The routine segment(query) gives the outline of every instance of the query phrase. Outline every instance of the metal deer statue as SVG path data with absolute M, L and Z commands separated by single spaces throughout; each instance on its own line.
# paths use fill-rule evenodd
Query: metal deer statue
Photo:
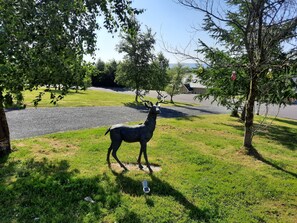
M 107 156 L 107 162 L 110 167 L 110 154 L 112 151 L 112 155 L 122 168 L 127 169 L 123 164 L 118 158 L 116 153 L 120 146 L 123 141 L 131 143 L 134 142 L 139 142 L 141 147 L 140 146 L 140 151 L 139 156 L 137 162 L 140 169 L 143 169 L 143 166 L 141 164 L 141 157 L 143 153 L 148 168 L 151 174 L 153 172 L 150 166 L 147 155 L 147 142 L 152 138 L 154 130 L 155 130 L 156 122 L 157 115 L 160 114 L 159 104 L 163 101 L 159 101 L 154 105 L 152 102 L 145 100 L 141 97 L 140 97 L 144 104 L 149 110 L 148 116 L 145 122 L 142 124 L 130 126 L 119 124 L 111 126 L 106 132 L 105 135 L 110 132 L 111 145 L 108 149 Z

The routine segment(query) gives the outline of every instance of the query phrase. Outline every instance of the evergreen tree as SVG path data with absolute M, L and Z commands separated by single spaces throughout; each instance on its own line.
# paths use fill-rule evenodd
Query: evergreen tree
M 217 40 L 221 47 L 214 50 L 200 40 L 200 47 L 197 51 L 207 56 L 202 62 L 212 65 L 220 65 L 222 69 L 230 70 L 226 74 L 233 70 L 244 78 L 243 85 L 248 81 L 248 87 L 245 99 L 245 132 L 243 145 L 249 151 L 254 151 L 252 141 L 253 137 L 254 115 L 254 108 L 256 99 L 262 97 L 264 92 L 259 91 L 262 87 L 263 81 L 268 81 L 275 85 L 277 78 L 268 78 L 270 70 L 275 71 L 273 75 L 286 74 L 286 83 L 291 82 L 290 72 L 286 72 L 288 67 L 292 67 L 292 63 L 296 58 L 297 48 L 293 41 L 296 41 L 297 33 L 296 29 L 297 25 L 297 5 L 296 1 L 260 0 L 226 0 L 224 4 L 209 0 L 204 1 L 186 0 L 177 0 L 181 5 L 194 9 L 205 14 L 203 29 L 209 33 L 211 37 Z M 219 62 L 222 60 L 221 55 L 227 55 L 230 61 L 224 64 Z M 287 87 L 292 88 L 292 85 L 282 85 L 286 88 L 281 91 L 287 91 L 286 97 L 294 91 L 287 90 Z M 244 85 L 241 89 L 245 89 Z

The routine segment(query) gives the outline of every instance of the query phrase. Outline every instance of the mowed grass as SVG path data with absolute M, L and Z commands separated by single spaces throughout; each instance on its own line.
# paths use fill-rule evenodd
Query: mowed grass
M 70 90 L 68 94 L 61 100 L 55 105 L 51 103 L 50 94 L 49 92 L 45 92 L 43 96 L 42 101 L 39 102 L 38 107 L 52 107 L 56 106 L 61 107 L 74 107 L 97 106 L 119 106 L 127 104 L 133 102 L 135 97 L 134 95 L 124 94 L 109 92 L 98 90 L 87 90 L 83 91 L 75 92 L 75 90 Z M 39 94 L 39 92 L 44 92 L 44 89 L 32 91 L 25 91 L 24 94 L 25 101 L 23 102 L 29 107 L 34 107 L 33 101 Z M 58 95 L 60 91 L 55 91 Z
M 53 134 L 34 138 L 13 141 L 14 152 L 0 163 L 0 222 L 186 222 L 296 222 L 297 216 L 297 159 L 296 148 L 297 121 L 279 119 L 269 128 L 254 138 L 255 147 L 262 156 L 257 158 L 247 155 L 241 147 L 243 134 L 242 124 L 227 115 L 210 115 L 205 116 L 171 119 L 158 119 L 154 136 L 148 145 L 148 155 L 151 163 L 160 166 L 162 170 L 151 175 L 144 171 L 136 170 L 121 173 L 119 170 L 109 169 L 106 162 L 106 155 L 110 142 L 109 137 L 104 135 L 107 128 L 97 128 Z M 118 152 L 118 157 L 125 163 L 136 163 L 140 145 L 123 143 Z M 141 184 L 143 180 L 147 180 L 151 191 L 147 196 L 143 193 Z M 89 197 L 95 202 L 89 202 Z
M 41 101 L 38 103 L 38 107 L 81 107 L 104 106 L 137 106 L 141 104 L 140 102 L 138 103 L 135 102 L 135 94 L 127 94 L 112 92 L 108 92 L 101 90 L 84 90 L 86 91 L 81 90 L 77 92 L 74 90 L 70 90 L 68 94 L 61 100 L 55 105 L 51 103 L 50 93 L 44 91 L 44 88 L 39 90 L 31 91 L 24 91 L 23 95 L 25 99 L 24 103 L 28 107 L 34 107 L 33 100 L 38 96 L 40 92 L 44 92 L 43 96 Z M 177 102 L 173 104 L 166 100 L 163 105 L 168 106 L 174 105 L 177 106 L 196 106 L 198 104 Z M 158 98 L 154 98 L 145 96 L 145 100 L 149 100 L 156 104 Z M 60 91 L 53 91 L 59 96 Z

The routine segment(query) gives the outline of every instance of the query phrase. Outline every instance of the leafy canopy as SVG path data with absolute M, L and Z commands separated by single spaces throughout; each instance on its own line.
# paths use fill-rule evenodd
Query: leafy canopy
M 145 31 L 142 31 L 139 23 L 134 19 L 134 25 L 135 27 L 134 32 L 126 33 L 121 36 L 122 39 L 117 48 L 120 53 L 125 53 L 123 60 L 117 67 L 116 80 L 117 83 L 128 87 L 136 91 L 136 96 L 135 101 L 137 101 L 138 95 L 141 90 L 163 90 L 166 85 L 168 81 L 167 72 L 166 72 L 170 62 L 166 59 L 162 53 L 159 53 L 156 57 L 154 54 L 155 34 L 153 34 L 151 29 L 147 27 Z
M 69 0 L 50 1 L 46 0 L 0 0 L 0 78 L 0 103 L 2 107 L 3 93 L 18 93 L 25 89 L 31 90 L 41 86 L 60 85 L 65 93 L 70 86 L 78 84 L 78 77 L 85 78 L 82 74 L 86 73 L 86 65 L 83 61 L 83 55 L 93 53 L 95 49 L 96 37 L 95 31 L 102 27 L 107 28 L 109 32 L 113 32 L 120 28 L 127 32 L 131 29 L 130 16 L 142 12 L 131 7 L 131 1 L 127 0 L 116 0 L 112 1 L 108 0 L 97 1 L 87 0 L 79 0 L 75 1 Z M 96 22 L 98 17 L 101 23 Z

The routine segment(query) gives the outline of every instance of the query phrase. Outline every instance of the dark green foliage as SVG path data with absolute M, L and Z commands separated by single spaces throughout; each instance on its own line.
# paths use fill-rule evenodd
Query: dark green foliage
M 117 66 L 116 77 L 116 83 L 130 88 L 136 90 L 136 94 L 135 101 L 139 100 L 138 99 L 138 95 L 141 90 L 163 90 L 166 85 L 168 81 L 167 69 L 169 65 L 169 63 L 162 53 L 159 53 L 156 57 L 153 53 L 155 41 L 155 36 L 150 28 L 146 28 L 146 31 L 142 31 L 140 25 L 137 21 L 134 21 L 134 30 L 135 32 L 122 35 L 122 40 L 118 46 L 118 51 L 125 54 L 123 61 Z
M 55 1 L 43 1 L 37 2 L 32 0 L 18 1 L 12 0 L 4 1 L 0 0 L 0 6 L 1 10 L 0 17 L 0 28 L 1 32 L 0 47 L 0 92 L 7 92 L 16 93 L 26 89 L 34 89 L 40 86 L 58 86 L 66 90 L 73 86 L 86 87 L 84 78 L 87 77 L 83 60 L 83 54 L 91 54 L 95 50 L 96 38 L 95 31 L 102 26 L 106 28 L 111 32 L 115 31 L 120 27 L 127 32 L 131 28 L 129 18 L 131 14 L 137 14 L 141 11 L 131 8 L 130 1 L 121 0 L 111 1 L 77 1 L 75 2 L 67 0 Z M 101 16 L 103 23 L 99 25 L 96 20 L 96 16 Z
M 211 69 L 224 69 L 223 73 L 228 73 L 233 70 L 242 75 L 247 80 L 241 82 L 239 91 L 234 93 L 225 87 L 222 91 L 218 90 L 222 86 L 223 81 L 220 77 L 214 78 L 211 73 L 209 78 L 213 80 L 213 83 L 207 87 L 213 88 L 205 96 L 214 95 L 215 99 L 221 103 L 227 100 L 229 105 L 237 109 L 239 102 L 244 101 L 245 120 L 245 127 L 244 146 L 247 148 L 252 148 L 254 111 L 255 102 L 258 101 L 262 102 L 284 104 L 288 102 L 288 97 L 296 96 L 296 94 L 291 94 L 296 90 L 292 84 L 289 84 L 293 74 L 287 72 L 288 66 L 290 69 L 296 66 L 296 50 L 297 26 L 296 1 L 258 1 L 226 0 L 223 8 L 218 2 L 210 1 L 198 1 L 178 0 L 179 3 L 205 14 L 204 21 L 202 28 L 207 32 L 217 41 L 220 47 L 214 48 L 208 46 L 199 39 L 200 48 L 196 52 L 204 54 L 204 58 L 197 58 Z M 279 81 L 277 76 L 271 75 L 271 72 L 283 77 L 284 81 Z M 239 99 L 231 102 L 235 96 L 239 95 Z
M 83 55 L 93 53 L 96 45 L 96 30 L 103 26 L 110 32 L 116 31 L 119 27 L 126 32 L 131 32 L 132 27 L 130 20 L 131 15 L 138 15 L 141 11 L 131 7 L 131 1 L 123 0 L 116 0 L 112 1 L 106 0 L 99 1 L 87 0 L 78 1 L 66 0 L 55 1 L 15 0 L 0 0 L 0 112 L 3 117 L 0 117 L 0 150 L 10 147 L 9 130 L 3 109 L 4 104 L 10 107 L 15 103 L 12 99 L 12 94 L 19 95 L 25 90 L 35 90 L 41 87 L 45 87 L 50 91 L 54 88 L 62 91 L 62 95 L 56 95 L 53 90 L 51 94 L 51 101 L 54 105 L 66 95 L 69 88 L 73 87 L 77 90 L 80 88 L 84 89 L 90 85 L 90 66 L 83 61 Z M 16 98 L 16 107 L 23 107 L 21 97 Z M 35 106 L 42 98 L 42 94 L 39 94 L 34 102 Z M 101 23 L 96 22 L 98 17 L 101 17 Z
M 112 60 L 110 61 L 105 63 L 105 62 L 99 59 L 96 64 L 96 68 L 94 73 L 92 76 L 92 86 L 101 87 L 118 87 L 121 85 L 118 85 L 115 81 L 116 72 L 118 63 L 114 60 Z
M 165 58 L 165 56 L 161 53 L 159 53 L 154 59 L 151 65 L 151 70 L 150 74 L 151 80 L 150 86 L 151 85 L 150 89 L 153 90 L 161 91 L 165 89 L 165 88 L 168 84 L 170 80 L 170 78 L 168 72 L 169 64 L 169 60 Z
M 176 67 L 171 68 L 168 70 L 169 82 L 165 89 L 166 93 L 169 94 L 171 103 L 173 103 L 173 96 L 179 94 L 181 90 L 182 82 L 182 81 L 185 76 L 185 74 L 190 70 L 186 67 L 182 67 L 184 66 L 180 63 L 178 63 Z
M 145 32 L 142 32 L 140 25 L 135 19 L 134 24 L 134 32 L 132 33 L 124 34 L 121 36 L 122 40 L 118 45 L 118 49 L 119 53 L 125 53 L 123 61 L 117 66 L 116 81 L 117 83 L 131 88 L 137 92 L 141 90 L 150 90 L 150 64 L 153 59 L 153 52 L 155 41 L 155 37 L 150 28 L 147 28 Z M 136 96 L 136 102 L 137 100 L 137 95 Z

